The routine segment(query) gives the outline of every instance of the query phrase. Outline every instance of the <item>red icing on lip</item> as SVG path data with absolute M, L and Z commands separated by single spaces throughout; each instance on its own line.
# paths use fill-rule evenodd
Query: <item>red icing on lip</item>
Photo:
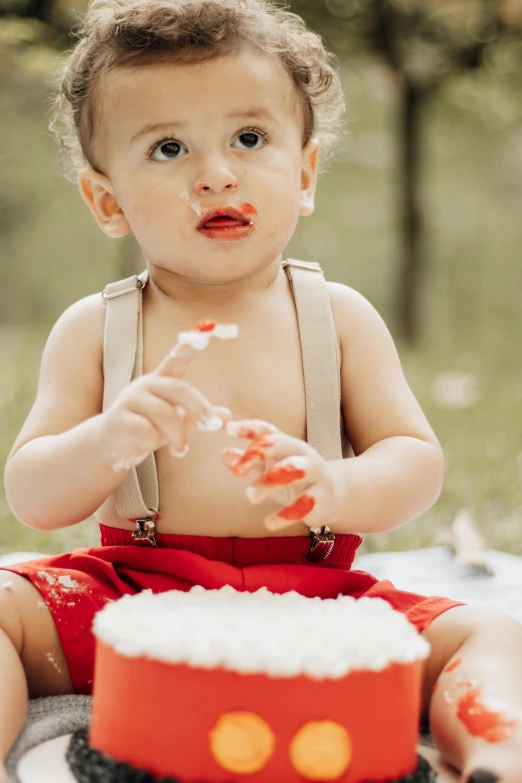
M 473 688 L 463 693 L 457 703 L 457 716 L 464 724 L 471 735 L 480 737 L 491 743 L 497 743 L 502 742 L 510 738 L 518 724 L 516 720 L 510 720 L 500 712 L 496 712 L 481 702 L 479 689 Z
M 294 502 L 294 503 L 278 512 L 277 516 L 278 516 L 289 521 L 298 521 L 304 518 L 315 506 L 315 499 L 312 497 L 307 495 L 303 495 Z
M 462 660 L 463 659 L 459 658 L 446 667 L 445 672 L 449 673 L 453 671 L 461 664 Z
M 212 331 L 217 327 L 217 323 L 213 321 L 201 321 L 196 325 L 195 330 L 201 332 L 208 332 Z
M 243 214 L 248 215 L 257 216 L 258 214 L 256 208 L 252 205 L 248 203 L 244 203 L 239 205 L 238 208 Z
M 238 221 L 225 218 L 224 222 L 218 221 L 209 221 L 198 231 L 210 240 L 235 241 L 247 239 L 255 229 L 254 223 L 241 223 Z
M 259 479 L 259 483 L 265 486 L 272 487 L 282 486 L 305 477 L 306 474 L 304 470 L 298 469 L 291 465 L 280 465 L 278 466 L 274 466 L 269 470 Z
M 210 208 L 204 210 L 202 218 L 197 229 L 209 239 L 214 240 L 228 241 L 239 240 L 248 238 L 254 229 L 256 228 L 248 216 L 257 215 L 257 210 L 252 204 L 244 203 L 237 206 L 233 206 Z

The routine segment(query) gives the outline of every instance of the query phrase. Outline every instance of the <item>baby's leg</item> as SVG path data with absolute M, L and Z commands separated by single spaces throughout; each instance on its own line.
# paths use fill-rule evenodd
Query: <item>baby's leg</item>
M 469 783 L 519 783 L 522 779 L 522 624 L 506 616 L 488 609 L 465 607 L 456 607 L 437 617 L 423 634 L 433 648 L 425 670 L 424 685 L 424 707 L 429 716 L 432 736 L 442 756 L 462 773 L 462 781 Z
M 5 760 L 21 729 L 26 715 L 28 696 L 60 695 L 74 692 L 61 644 L 50 612 L 36 589 L 26 578 L 0 569 L 0 783 L 7 783 Z

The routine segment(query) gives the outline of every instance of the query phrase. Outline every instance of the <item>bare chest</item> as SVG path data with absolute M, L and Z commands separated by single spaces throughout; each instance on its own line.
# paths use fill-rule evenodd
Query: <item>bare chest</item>
M 207 349 L 195 358 L 184 379 L 202 392 L 212 404 L 227 407 L 236 419 L 264 419 L 293 437 L 306 439 L 306 407 L 299 333 L 293 301 L 290 296 L 279 306 L 239 322 L 239 338 L 229 341 L 212 340 Z M 231 438 L 225 431 L 214 433 L 189 432 L 189 453 L 181 460 L 172 457 L 166 448 L 155 453 L 158 474 L 160 507 L 159 532 L 184 534 L 252 537 L 267 536 L 261 520 L 275 507 L 270 501 L 260 506 L 252 506 L 247 500 L 244 491 L 249 481 L 233 476 L 223 465 L 220 458 L 221 449 L 228 447 L 244 448 L 248 442 Z M 168 324 L 153 313 L 149 313 L 149 317 L 144 319 L 143 372 L 148 373 L 156 367 L 175 343 L 178 332 L 184 327 L 177 324 Z M 110 501 L 103 510 L 103 523 L 131 529 L 133 525 L 118 517 Z M 306 532 L 301 524 L 289 532 L 298 535 Z

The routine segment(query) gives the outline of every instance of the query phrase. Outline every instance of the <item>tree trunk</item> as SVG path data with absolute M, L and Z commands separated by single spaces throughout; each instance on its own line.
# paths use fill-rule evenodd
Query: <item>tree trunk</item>
M 420 201 L 420 171 L 421 167 L 420 132 L 420 110 L 425 92 L 404 79 L 401 97 L 400 140 L 400 186 L 402 258 L 399 282 L 397 321 L 400 335 L 411 344 L 415 343 L 420 335 L 420 327 L 418 307 L 418 297 L 422 266 L 422 219 Z

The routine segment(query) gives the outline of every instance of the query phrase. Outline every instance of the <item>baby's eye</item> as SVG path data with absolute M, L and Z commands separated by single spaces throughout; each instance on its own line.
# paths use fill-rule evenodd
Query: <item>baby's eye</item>
M 250 149 L 248 150 L 261 149 L 267 142 L 267 138 L 259 132 L 251 130 L 253 131 L 245 131 L 238 135 L 234 141 L 233 146 L 240 149 Z
M 155 145 L 152 149 L 150 153 L 151 158 L 158 161 L 172 160 L 183 156 L 186 152 L 183 146 L 175 140 L 171 139 L 167 139 Z

